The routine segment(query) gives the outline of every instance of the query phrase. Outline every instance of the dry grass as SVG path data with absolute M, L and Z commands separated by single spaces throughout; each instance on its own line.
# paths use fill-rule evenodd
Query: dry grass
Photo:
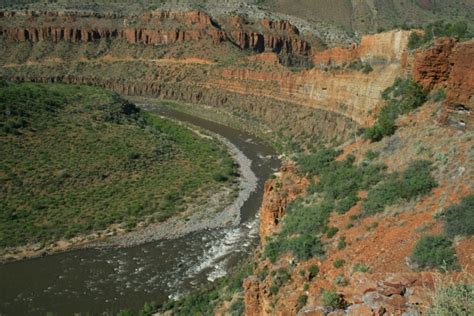
M 465 270 L 463 272 L 456 274 L 446 274 L 442 273 L 436 274 L 434 278 L 435 282 L 435 288 L 433 292 L 433 300 L 431 308 L 427 312 L 428 315 L 438 316 L 451 315 L 474 315 L 474 275 Z

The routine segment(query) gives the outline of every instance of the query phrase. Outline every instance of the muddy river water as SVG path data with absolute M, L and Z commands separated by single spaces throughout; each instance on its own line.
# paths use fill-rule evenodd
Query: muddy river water
M 244 132 L 186 114 L 165 108 L 157 110 L 162 115 L 193 124 L 225 137 L 252 161 L 251 169 L 258 179 L 257 187 L 243 205 L 241 209 L 241 222 L 239 226 L 200 231 L 172 240 L 162 240 L 128 248 L 115 248 L 83 249 L 0 265 L 0 315 L 45 315 L 49 311 L 55 315 L 92 314 L 96 315 L 106 311 L 113 312 L 126 308 L 134 310 L 140 309 L 144 303 L 154 301 L 159 303 L 192 290 L 223 275 L 242 258 L 250 254 L 258 242 L 258 210 L 262 199 L 264 182 L 280 166 L 273 149 L 257 138 Z

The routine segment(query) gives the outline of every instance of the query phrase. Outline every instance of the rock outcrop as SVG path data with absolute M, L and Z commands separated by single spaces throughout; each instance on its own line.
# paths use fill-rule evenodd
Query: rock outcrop
M 287 164 L 282 166 L 276 178 L 267 180 L 265 184 L 263 200 L 260 210 L 260 239 L 263 246 L 266 242 L 266 238 L 275 232 L 285 212 L 287 205 L 301 195 L 305 193 L 308 184 L 308 180 L 297 175 L 295 166 L 291 164 Z
M 415 53 L 415 60 L 413 68 L 413 78 L 420 83 L 426 91 L 430 91 L 434 88 L 447 81 L 451 70 L 451 66 L 449 61 L 451 53 L 456 43 L 454 39 L 450 38 L 442 38 L 437 41 L 433 47 L 426 50 L 420 50 Z
M 411 31 L 391 31 L 372 35 L 363 36 L 360 45 L 352 44 L 349 48 L 336 47 L 313 54 L 313 60 L 316 65 L 329 65 L 333 64 L 340 65 L 345 63 L 349 63 L 357 59 L 374 64 L 395 63 L 400 63 L 402 67 L 406 67 L 407 63 L 407 42 Z
M 0 33 L 6 40 L 21 42 L 25 41 L 36 42 L 44 40 L 79 42 L 89 42 L 104 39 L 125 39 L 131 44 L 162 45 L 207 39 L 216 44 L 226 41 L 230 41 L 242 49 L 249 49 L 260 53 L 267 51 L 308 56 L 311 50 L 311 45 L 298 36 L 298 29 L 287 21 L 262 20 L 263 32 L 250 25 L 243 20 L 230 17 L 230 21 L 225 23 L 232 26 L 232 29 L 221 29 L 217 23 L 207 14 L 199 11 L 181 12 L 159 11 L 148 12 L 140 17 L 132 17 L 103 16 L 92 19 L 90 15 L 70 12 L 66 14 L 30 11 L 21 11 L 19 12 L 1 12 L 0 17 Z M 11 26 L 16 24 L 29 26 Z
M 440 38 L 435 43 L 433 47 L 423 50 L 418 50 L 415 55 L 415 59 L 413 69 L 413 76 L 424 88 L 427 92 L 440 88 L 446 88 L 447 92 L 447 96 L 445 102 L 446 111 L 456 122 L 462 126 L 466 124 L 472 124 L 473 120 L 474 100 L 474 40 L 458 43 L 453 38 Z
M 376 274 L 358 273 L 353 274 L 347 281 L 348 285 L 338 292 L 341 299 L 347 306 L 345 310 L 339 310 L 331 314 L 331 309 L 322 306 L 318 304 L 312 306 L 310 305 L 301 310 L 297 315 L 338 315 L 363 316 L 380 315 L 414 315 L 426 310 L 430 306 L 431 302 L 430 291 L 434 289 L 433 273 L 396 273 Z

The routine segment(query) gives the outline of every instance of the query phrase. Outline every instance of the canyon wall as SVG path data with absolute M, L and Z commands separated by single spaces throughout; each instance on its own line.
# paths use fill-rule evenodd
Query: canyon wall
M 110 43 L 123 40 L 131 46 L 125 48 L 133 54 L 137 50 L 137 56 L 116 56 L 117 52 L 105 52 L 104 59 L 80 57 L 80 63 L 76 64 L 50 56 L 41 57 L 49 63 L 57 62 L 57 69 L 51 72 L 31 71 L 33 63 L 27 58 L 25 63 L 30 69 L 9 63 L 4 66 L 0 74 L 4 79 L 54 81 L 73 83 L 96 84 L 129 95 L 153 96 L 229 108 L 234 111 L 245 110 L 275 128 L 283 122 L 291 137 L 298 135 L 302 138 L 322 133 L 324 141 L 335 137 L 341 140 L 353 135 L 355 129 L 373 124 L 375 115 L 382 104 L 380 93 L 398 77 L 409 75 L 412 70 L 412 59 L 406 50 L 410 31 L 392 31 L 363 37 L 359 45 L 319 51 L 301 37 L 299 30 L 288 21 L 263 19 L 253 24 L 242 17 L 227 17 L 216 21 L 203 12 L 150 12 L 137 17 L 115 17 L 97 18 L 84 15 L 35 13 L 13 14 L 4 12 L 0 20 L 1 39 L 8 45 L 31 43 L 29 54 L 33 54 L 36 45 L 48 41 L 55 43 L 68 42 L 74 45 L 97 44 L 104 38 Z M 465 60 L 470 58 L 470 43 L 456 44 L 450 42 L 441 44 L 446 53 L 439 53 L 436 46 L 431 54 L 437 58 L 430 58 L 430 51 L 416 53 L 413 67 L 415 78 L 428 89 L 442 81 L 450 86 L 447 99 L 448 107 L 453 111 L 471 113 L 472 100 L 469 88 L 472 84 L 472 71 L 462 66 Z M 180 70 L 173 69 L 163 78 L 161 71 L 165 63 L 154 64 L 143 55 L 143 47 L 164 47 L 180 56 L 184 47 L 190 55 L 201 50 L 206 42 L 205 51 L 232 53 L 251 50 L 254 57 L 235 59 L 229 64 L 204 65 L 196 72 L 196 65 L 180 64 Z M 278 52 L 309 57 L 317 65 L 312 69 L 294 72 L 280 65 Z M 372 71 L 355 70 L 345 66 L 355 62 L 371 65 Z M 139 60 L 141 64 L 128 64 L 119 69 L 113 61 L 118 60 Z M 111 62 L 114 68 L 113 78 L 107 78 Z M 135 76 L 137 66 L 142 73 Z M 223 50 L 225 42 L 232 44 Z M 291 124 L 296 118 L 300 124 Z M 101 69 L 105 72 L 101 74 L 96 69 Z M 340 118 L 329 123 L 335 117 Z
M 225 20 L 227 28 L 223 29 L 205 13 L 199 11 L 183 12 L 158 11 L 148 12 L 138 17 L 126 17 L 104 16 L 99 18 L 85 14 L 65 14 L 45 12 L 25 11 L 27 12 L 0 12 L 0 33 L 6 40 L 21 42 L 25 41 L 36 42 L 48 39 L 54 41 L 88 42 L 106 39 L 122 39 L 127 40 L 129 44 L 163 45 L 179 42 L 189 42 L 207 39 L 216 44 L 227 41 L 243 49 L 247 49 L 259 52 L 269 51 L 280 53 L 302 55 L 306 56 L 310 54 L 311 46 L 308 42 L 298 36 L 298 30 L 287 21 L 278 21 L 262 20 L 260 27 L 254 28 L 248 21 L 236 19 Z
M 384 89 L 392 84 L 396 77 L 403 76 L 409 71 L 408 67 L 406 47 L 410 31 L 393 31 L 380 34 L 363 37 L 360 47 L 331 49 L 315 55 L 314 60 L 318 63 L 330 63 L 334 60 L 345 63 L 357 60 L 364 60 L 368 63 L 372 63 L 374 70 L 369 73 L 327 68 L 323 69 L 316 67 L 310 70 L 297 73 L 293 73 L 287 70 L 275 71 L 264 71 L 245 68 L 239 69 L 223 69 L 220 75 L 210 79 L 208 85 L 244 94 L 250 94 L 272 98 L 276 100 L 288 102 L 309 108 L 320 109 L 337 113 L 353 120 L 362 126 L 369 126 L 374 122 L 371 113 L 377 110 L 380 104 L 380 94 Z

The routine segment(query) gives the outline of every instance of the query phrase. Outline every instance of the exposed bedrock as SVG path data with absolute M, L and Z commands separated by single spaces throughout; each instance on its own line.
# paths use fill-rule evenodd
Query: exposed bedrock
M 453 38 L 440 38 L 430 49 L 416 51 L 413 69 L 413 75 L 416 80 L 421 83 L 426 91 L 431 91 L 440 88 L 446 88 L 446 93 L 445 108 L 450 117 L 463 124 L 472 124 L 473 120 L 474 100 L 474 40 L 458 43 Z
M 207 14 L 199 11 L 183 12 L 174 12 L 164 11 L 148 12 L 139 17 L 89 16 L 84 14 L 40 12 L 26 11 L 28 12 L 1 12 L 0 17 L 0 32 L 6 40 L 19 42 L 26 41 L 36 42 L 48 39 L 53 41 L 88 42 L 104 39 L 125 39 L 131 44 L 159 45 L 210 39 L 215 44 L 228 41 L 243 49 L 248 49 L 258 52 L 271 51 L 273 52 L 309 56 L 311 51 L 311 45 L 299 35 L 298 29 L 287 21 L 262 20 L 259 25 L 249 25 L 248 21 L 230 18 L 222 21 L 227 27 L 224 29 Z

